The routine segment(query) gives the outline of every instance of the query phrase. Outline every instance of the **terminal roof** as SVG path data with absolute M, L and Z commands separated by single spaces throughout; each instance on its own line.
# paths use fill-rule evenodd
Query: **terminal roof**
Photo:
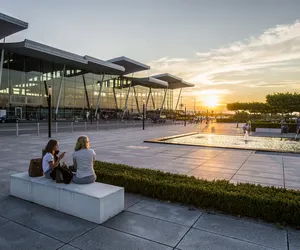
M 162 74 L 161 74 L 153 76 L 151 77 L 161 80 L 166 81 L 169 85 L 168 89 L 175 89 L 189 87 L 194 87 L 194 85 L 185 81 L 182 79 L 176 76 L 166 73 Z
M 120 57 L 108 60 L 108 62 L 114 63 L 124 67 L 125 69 L 124 75 L 133 73 L 145 70 L 149 70 L 150 68 L 150 66 L 144 64 L 136 61 L 132 59 L 123 56 L 121 57 Z
M 123 79 L 127 79 L 132 81 L 132 82 L 131 86 L 135 86 L 137 85 L 154 88 L 166 88 L 168 87 L 168 83 L 165 81 L 153 78 L 153 77 L 136 78 L 130 77 L 123 77 Z
M 0 39 L 2 39 L 13 34 L 26 29 L 28 28 L 28 23 L 25 22 L 20 20 L 6 15 L 2 13 L 0 13 Z

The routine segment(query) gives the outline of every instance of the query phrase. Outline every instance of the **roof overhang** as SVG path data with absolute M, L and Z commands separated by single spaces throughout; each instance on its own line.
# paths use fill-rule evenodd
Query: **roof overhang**
M 89 68 L 93 68 L 95 74 L 98 70 L 99 72 L 97 73 L 105 73 L 111 75 L 120 75 L 124 74 L 125 70 L 125 68 L 116 64 L 115 64 L 108 62 L 95 58 L 88 56 L 84 56 L 84 60 L 85 58 L 88 62 L 88 66 Z
M 0 39 L 2 39 L 13 34 L 26 29 L 28 28 L 28 23 L 6 15 L 2 13 L 0 13 Z
M 48 61 L 60 64 L 64 64 L 69 67 L 73 67 L 76 69 L 81 70 L 92 73 L 101 74 L 105 73 L 111 75 L 121 75 L 126 70 L 121 66 L 88 56 L 83 57 L 79 55 L 55 48 L 29 40 L 24 40 L 23 42 L 13 43 L 0 43 L 0 47 L 11 52 L 30 57 Z
M 161 74 L 153 76 L 152 77 L 157 79 L 162 80 L 168 83 L 169 85 L 169 89 L 174 89 L 190 87 L 194 87 L 194 84 L 189 83 L 178 77 L 167 73 L 163 74 Z
M 135 86 L 138 85 L 151 88 L 168 88 L 168 83 L 165 81 L 157 79 L 151 77 L 139 78 L 127 77 L 123 77 L 123 79 L 127 79 L 132 81 L 131 86 Z
M 120 57 L 108 60 L 107 62 L 110 62 L 124 67 L 125 69 L 124 75 L 133 73 L 145 70 L 149 70 L 150 68 L 150 66 L 144 64 L 131 59 L 123 56 L 124 57 Z

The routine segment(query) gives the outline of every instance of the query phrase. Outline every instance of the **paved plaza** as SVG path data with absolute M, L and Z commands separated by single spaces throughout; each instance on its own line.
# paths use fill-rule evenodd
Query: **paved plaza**
M 2 144 L 0 170 L 0 249 L 60 249 L 64 250 L 87 249 L 208 249 L 216 250 L 221 249 L 300 249 L 300 232 L 288 229 L 278 229 L 275 225 L 213 213 L 176 204 L 162 202 L 131 194 L 125 194 L 125 211 L 102 225 L 96 224 L 9 196 L 9 176 L 15 173 L 27 171 L 30 158 L 40 157 L 41 150 L 49 140 L 45 134 L 40 136 L 32 135 L 0 137 Z M 78 135 L 87 134 L 91 141 L 91 146 L 97 154 L 97 159 L 109 162 L 122 163 L 141 168 L 159 169 L 164 171 L 192 175 L 210 180 L 217 179 L 226 179 L 233 183 L 246 182 L 295 189 L 300 189 L 300 171 L 299 157 L 290 155 L 262 154 L 254 151 L 171 145 L 144 143 L 144 140 L 196 131 L 203 132 L 211 132 L 211 127 L 191 125 L 184 126 L 178 125 L 174 126 L 148 127 L 144 131 L 139 128 L 133 128 L 97 131 L 84 133 L 71 133 L 53 134 L 53 138 L 60 140 L 60 151 L 68 151 L 65 160 L 70 165 L 72 152 Z M 232 125 L 221 125 L 215 124 L 213 130 L 217 133 L 236 134 L 236 128 Z

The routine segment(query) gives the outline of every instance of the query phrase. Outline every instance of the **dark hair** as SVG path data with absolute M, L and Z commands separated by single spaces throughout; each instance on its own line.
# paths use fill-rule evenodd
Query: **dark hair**
M 59 141 L 51 139 L 47 144 L 44 150 L 43 151 L 43 155 L 45 155 L 47 153 L 51 153 L 53 156 L 55 153 L 55 148 L 54 150 L 55 146 L 59 143 L 57 142 Z

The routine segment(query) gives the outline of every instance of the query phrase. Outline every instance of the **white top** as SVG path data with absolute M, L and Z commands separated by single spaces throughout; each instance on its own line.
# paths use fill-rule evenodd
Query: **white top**
M 75 159 L 77 164 L 77 168 L 76 177 L 81 178 L 88 176 L 91 176 L 95 174 L 93 166 L 93 159 L 94 159 L 96 154 L 93 149 L 83 149 L 73 152 L 72 157 L 73 155 L 73 159 Z
M 50 168 L 49 162 L 54 162 L 54 156 L 50 153 L 46 153 L 43 158 L 42 165 L 43 171 L 44 173 L 48 171 Z

